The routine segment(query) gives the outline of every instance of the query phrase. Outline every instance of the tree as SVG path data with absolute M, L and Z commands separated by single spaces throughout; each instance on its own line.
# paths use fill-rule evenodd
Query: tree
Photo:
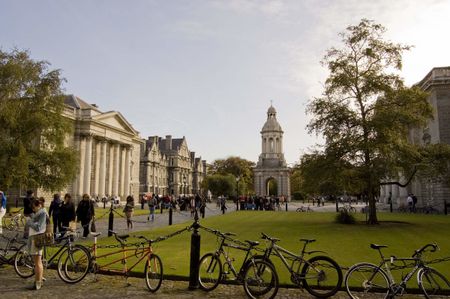
M 221 195 L 229 195 L 234 194 L 236 189 L 236 184 L 235 179 L 231 174 L 223 175 L 219 174 L 215 174 L 206 177 L 202 182 L 202 187 L 206 190 L 210 190 L 212 194 L 217 197 Z
M 328 69 L 330 73 L 325 83 L 323 95 L 312 100 L 308 106 L 308 112 L 314 116 L 308 126 L 310 132 L 322 133 L 325 138 L 324 154 L 334 160 L 345 161 L 350 167 L 353 177 L 357 177 L 369 199 L 369 211 L 368 224 L 378 224 L 375 205 L 375 195 L 378 191 L 382 179 L 408 171 L 407 166 L 420 154 L 417 146 L 407 141 L 409 127 L 422 127 L 432 115 L 432 108 L 427 101 L 427 95 L 417 87 L 407 88 L 398 74 L 402 66 L 402 53 L 411 47 L 383 40 L 384 27 L 364 18 L 357 26 L 348 26 L 346 31 L 340 34 L 344 47 L 340 49 L 332 48 L 328 50 L 322 62 Z
M 0 188 L 5 189 L 24 186 L 30 188 L 41 187 L 49 191 L 61 189 L 74 178 L 76 172 L 77 158 L 76 152 L 64 144 L 65 137 L 71 132 L 72 124 L 63 116 L 64 102 L 64 96 L 61 90 L 62 79 L 58 70 L 48 70 L 49 64 L 44 61 L 35 61 L 30 58 L 29 53 L 17 50 L 7 53 L 0 50 L 0 170 Z
M 252 168 L 256 165 L 254 162 L 238 157 L 229 157 L 226 159 L 218 159 L 213 162 L 210 171 L 213 174 L 218 174 L 225 175 L 229 174 L 237 178 L 239 177 L 239 194 L 253 193 L 253 172 Z

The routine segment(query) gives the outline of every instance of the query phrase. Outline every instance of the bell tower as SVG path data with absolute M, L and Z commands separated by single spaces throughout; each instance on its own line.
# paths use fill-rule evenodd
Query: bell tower
M 254 169 L 254 183 L 256 194 L 259 196 L 265 196 L 269 195 L 269 186 L 271 181 L 275 182 L 276 192 L 274 195 L 290 198 L 290 181 L 289 170 L 284 157 L 283 148 L 283 131 L 276 117 L 277 113 L 275 108 L 271 105 L 268 109 L 267 114 L 267 119 L 260 133 L 261 135 L 261 152 L 256 166 Z

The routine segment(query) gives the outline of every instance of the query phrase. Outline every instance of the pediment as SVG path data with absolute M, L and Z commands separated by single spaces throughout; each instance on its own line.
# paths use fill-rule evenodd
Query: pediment
M 118 129 L 122 131 L 125 131 L 129 133 L 134 135 L 138 135 L 140 133 L 134 129 L 131 125 L 120 113 L 121 112 L 111 111 L 109 112 L 104 113 L 94 116 L 92 119 L 97 122 L 101 124 Z

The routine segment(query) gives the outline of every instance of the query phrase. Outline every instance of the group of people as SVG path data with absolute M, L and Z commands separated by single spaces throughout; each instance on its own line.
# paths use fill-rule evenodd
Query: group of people
M 196 208 L 200 211 L 201 215 L 204 215 L 205 209 L 206 204 L 204 199 L 198 194 L 194 196 L 179 196 L 178 198 L 168 195 L 161 197 L 158 194 L 147 193 L 142 196 L 141 203 L 141 209 L 144 209 L 144 206 L 147 205 L 149 209 L 148 221 L 154 222 L 155 216 L 155 209 L 161 209 L 161 210 L 170 208 L 174 209 L 178 209 L 181 211 L 190 211 L 193 218 Z

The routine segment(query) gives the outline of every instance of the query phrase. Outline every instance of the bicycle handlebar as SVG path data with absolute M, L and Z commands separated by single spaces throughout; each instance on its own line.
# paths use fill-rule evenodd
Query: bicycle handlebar
M 430 252 L 434 252 L 438 250 L 439 249 L 438 245 L 434 243 L 435 244 L 430 243 L 423 246 L 423 247 L 418 250 L 415 250 L 414 255 L 413 253 L 412 257 L 420 256 L 428 247 L 432 247 L 431 248 Z
M 280 239 L 271 237 L 266 234 L 262 232 L 261 234 L 261 238 L 267 240 L 272 241 L 270 242 L 275 242 L 280 241 Z

